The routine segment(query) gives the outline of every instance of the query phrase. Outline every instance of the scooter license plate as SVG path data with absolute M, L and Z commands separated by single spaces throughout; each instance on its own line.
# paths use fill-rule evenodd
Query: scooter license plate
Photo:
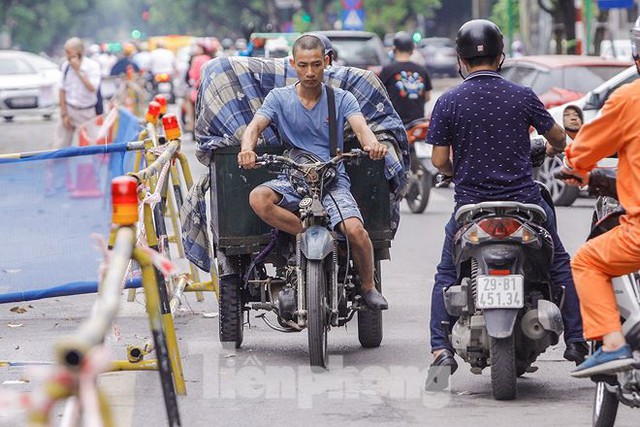
M 432 150 L 432 146 L 429 144 L 423 141 L 415 141 L 414 143 L 414 147 L 416 154 L 417 158 L 430 158 L 431 156 Z
M 477 279 L 477 290 L 476 307 L 482 309 L 517 308 L 523 307 L 524 303 L 524 279 L 522 275 L 512 275 L 496 276 L 480 275 Z

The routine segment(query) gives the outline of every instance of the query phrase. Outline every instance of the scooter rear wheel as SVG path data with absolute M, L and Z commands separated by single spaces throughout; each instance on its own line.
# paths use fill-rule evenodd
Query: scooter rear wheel
M 414 213 L 423 213 L 427 206 L 432 185 L 432 176 L 423 165 L 419 164 L 416 168 L 416 172 L 412 172 L 412 176 L 410 178 L 409 186 L 410 186 L 405 199 L 410 210 Z
M 496 400 L 514 400 L 517 395 L 517 376 L 515 356 L 515 346 L 514 335 L 501 339 L 491 338 L 490 345 L 491 369 L 491 380 L 493 395 Z

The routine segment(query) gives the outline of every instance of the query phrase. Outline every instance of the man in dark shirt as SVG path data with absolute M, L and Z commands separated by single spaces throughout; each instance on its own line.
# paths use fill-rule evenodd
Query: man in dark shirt
M 454 178 L 456 211 L 461 205 L 500 200 L 537 204 L 544 209 L 548 217 L 545 227 L 552 236 L 555 248 L 551 276 L 554 286 L 566 288 L 565 302 L 562 310 L 566 348 L 564 357 L 579 364 L 583 361 L 588 349 L 584 340 L 578 301 L 570 269 L 570 259 L 557 234 L 553 209 L 542 199 L 540 191 L 532 176 L 531 151 L 529 132 L 530 125 L 548 140 L 547 154 L 551 156 L 561 152 L 565 146 L 565 133 L 544 108 L 542 103 L 530 88 L 517 85 L 504 79 L 497 73 L 504 59 L 502 34 L 496 25 L 487 20 L 471 20 L 461 27 L 456 41 L 460 67 L 466 71 L 465 75 L 459 70 L 464 81 L 438 99 L 433 110 L 427 142 L 434 145 L 431 162 L 444 174 Z M 453 325 L 456 319 L 446 312 L 442 291 L 457 281 L 456 267 L 452 256 L 453 238 L 459 227 L 452 215 L 445 229 L 445 240 L 432 294 L 431 319 L 431 345 L 434 358 L 432 366 L 449 366 L 452 374 L 457 367 L 452 348 L 442 329 L 442 321 Z M 449 158 L 453 150 L 453 161 Z
M 409 33 L 402 31 L 396 34 L 394 38 L 394 50 L 395 62 L 384 67 L 380 74 L 380 79 L 386 88 L 391 100 L 392 104 L 402 119 L 405 125 L 417 119 L 425 118 L 425 104 L 429 101 L 432 85 L 426 69 L 410 60 L 414 47 L 413 39 Z
M 122 58 L 115 63 L 110 71 L 110 76 L 118 76 L 126 73 L 129 66 L 132 68 L 135 73 L 139 73 L 139 68 L 137 64 L 131 59 L 135 51 L 135 47 L 130 43 L 125 43 L 123 47 Z

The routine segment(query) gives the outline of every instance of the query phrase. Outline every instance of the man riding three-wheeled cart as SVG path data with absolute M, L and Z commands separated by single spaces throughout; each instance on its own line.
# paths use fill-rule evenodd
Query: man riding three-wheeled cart
M 284 332 L 308 331 L 310 366 L 327 367 L 327 332 L 332 327 L 343 326 L 358 313 L 358 338 L 363 347 L 378 347 L 382 339 L 382 311 L 388 306 L 381 292 L 380 261 L 390 258 L 389 250 L 399 219 L 398 201 L 407 182 L 408 146 L 402 122 L 393 108 L 383 87 L 373 73 L 355 68 L 331 66 L 331 53 L 325 40 L 315 34 L 300 37 L 294 46 L 292 59 L 273 59 L 234 57 L 213 59 L 204 67 L 197 104 L 195 133 L 199 160 L 210 167 L 212 232 L 219 277 L 219 333 L 221 342 L 237 348 L 242 344 L 245 313 L 252 309 L 270 311 L 274 315 L 262 317 L 271 328 Z

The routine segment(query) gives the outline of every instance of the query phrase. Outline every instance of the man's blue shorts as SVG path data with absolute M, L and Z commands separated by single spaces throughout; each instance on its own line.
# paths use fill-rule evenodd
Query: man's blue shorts
M 338 184 L 334 186 L 330 192 L 331 196 L 325 193 L 322 202 L 330 217 L 330 224 L 333 230 L 341 222 L 349 218 L 358 218 L 363 224 L 364 222 L 356 202 L 348 187 Z M 273 179 L 260 185 L 270 188 L 283 197 L 278 205 L 292 212 L 299 210 L 299 203 L 302 198 L 289 181 L 288 179 Z

